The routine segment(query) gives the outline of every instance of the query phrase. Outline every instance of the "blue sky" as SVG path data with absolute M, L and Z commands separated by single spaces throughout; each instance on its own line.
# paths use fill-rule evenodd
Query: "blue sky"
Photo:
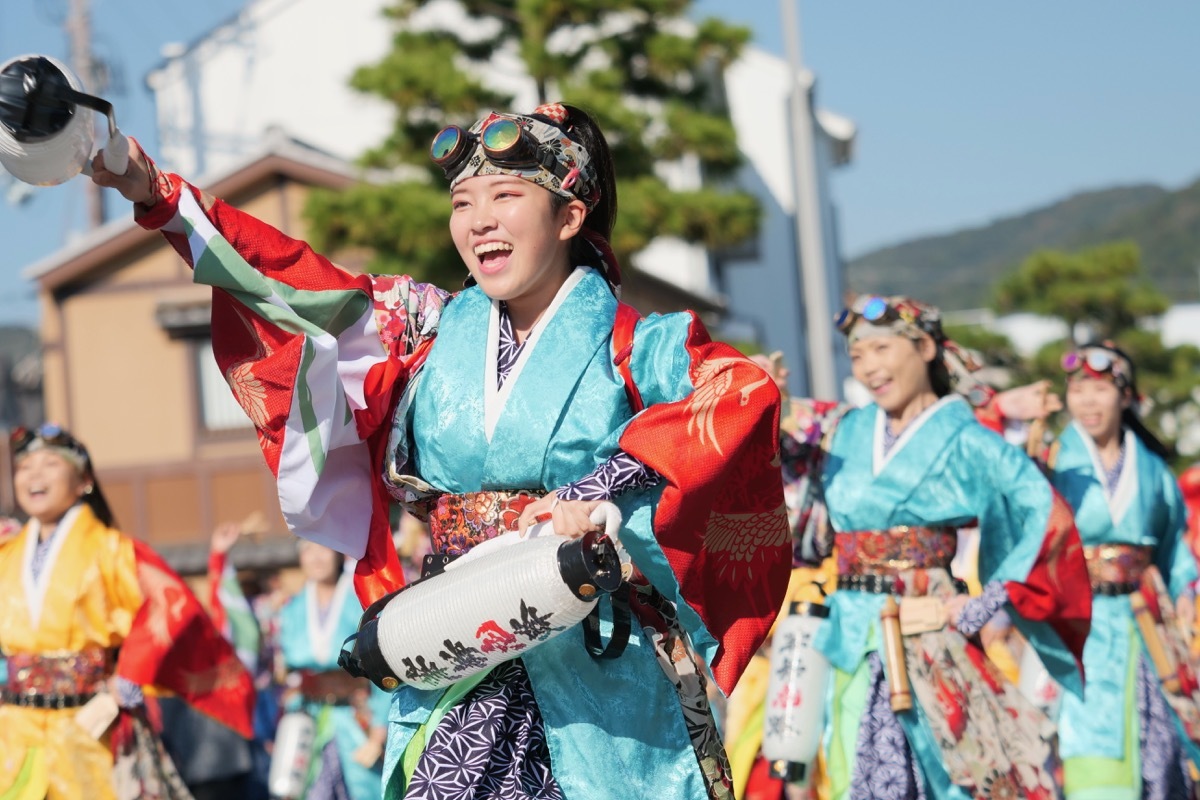
M 860 128 L 856 161 L 835 176 L 834 193 L 840 209 L 843 250 L 850 255 L 918 235 L 975 225 L 1086 189 L 1148 181 L 1175 188 L 1200 177 L 1200 62 L 1194 47 L 1200 27 L 1200 3 L 1176 0 L 1139 4 L 1102 0 L 1014 1 L 990 4 L 943 0 L 884 1 L 806 0 L 801 5 L 805 62 L 817 73 L 819 104 L 853 119 Z M 122 128 L 153 143 L 153 108 L 142 80 L 165 42 L 190 40 L 241 7 L 242 0 L 156 0 L 93 0 L 98 54 L 120 62 L 125 93 L 111 93 Z M 0 204 L 0 324 L 36 319 L 32 286 L 19 277 L 22 268 L 57 249 L 84 217 L 84 198 L 75 186 L 41 190 L 22 209 Z M 32 50 L 63 56 L 67 45 L 60 23 L 66 0 L 3 0 L 0 4 L 0 60 Z M 783 54 L 779 8 L 775 0 L 697 0 L 696 10 L 751 26 L 760 47 Z

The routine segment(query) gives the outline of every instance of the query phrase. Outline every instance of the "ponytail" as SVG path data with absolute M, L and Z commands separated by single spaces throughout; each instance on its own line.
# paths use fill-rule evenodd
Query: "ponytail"
M 95 517 L 104 525 L 109 528 L 116 528 L 116 523 L 114 515 L 104 495 L 97 479 L 89 466 L 88 471 L 92 488 L 91 492 L 83 496 L 84 503 L 90 507 Z
M 582 265 L 592 267 L 603 273 L 616 294 L 619 290 L 621 279 L 620 268 L 611 249 L 611 239 L 617 212 L 616 180 L 611 151 L 604 135 L 595 119 L 585 111 L 575 106 L 563 104 L 568 116 L 561 123 L 536 114 L 539 119 L 560 128 L 570 138 L 586 150 L 595 174 L 600 196 L 598 201 L 585 218 L 582 232 L 571 241 L 570 257 L 572 266 Z M 560 208 L 570 201 L 555 194 L 556 208 Z
M 1164 460 L 1169 461 L 1173 455 L 1172 451 L 1147 428 L 1132 406 L 1123 410 L 1121 416 L 1122 424 L 1133 432 L 1150 451 Z

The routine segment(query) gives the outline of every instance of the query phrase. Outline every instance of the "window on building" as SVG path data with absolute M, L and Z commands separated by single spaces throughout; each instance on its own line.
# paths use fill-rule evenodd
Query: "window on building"
M 249 429 L 253 427 L 246 414 L 236 401 L 231 390 L 213 356 L 211 338 L 196 339 L 195 347 L 200 403 L 200 419 L 203 429 L 209 431 L 228 431 Z

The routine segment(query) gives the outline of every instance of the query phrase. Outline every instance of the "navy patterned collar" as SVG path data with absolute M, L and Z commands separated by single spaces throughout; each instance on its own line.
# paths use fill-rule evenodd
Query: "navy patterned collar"
M 499 334 L 497 360 L 497 387 L 501 387 L 515 365 L 525 343 L 517 341 L 506 303 L 502 300 L 499 304 Z

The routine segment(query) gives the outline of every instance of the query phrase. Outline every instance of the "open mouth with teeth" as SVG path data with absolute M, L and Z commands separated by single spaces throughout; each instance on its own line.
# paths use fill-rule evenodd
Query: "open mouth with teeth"
M 490 273 L 498 271 L 506 265 L 513 251 L 513 246 L 505 242 L 494 241 L 480 244 L 475 246 L 474 253 L 479 261 L 481 269 L 486 273 Z

